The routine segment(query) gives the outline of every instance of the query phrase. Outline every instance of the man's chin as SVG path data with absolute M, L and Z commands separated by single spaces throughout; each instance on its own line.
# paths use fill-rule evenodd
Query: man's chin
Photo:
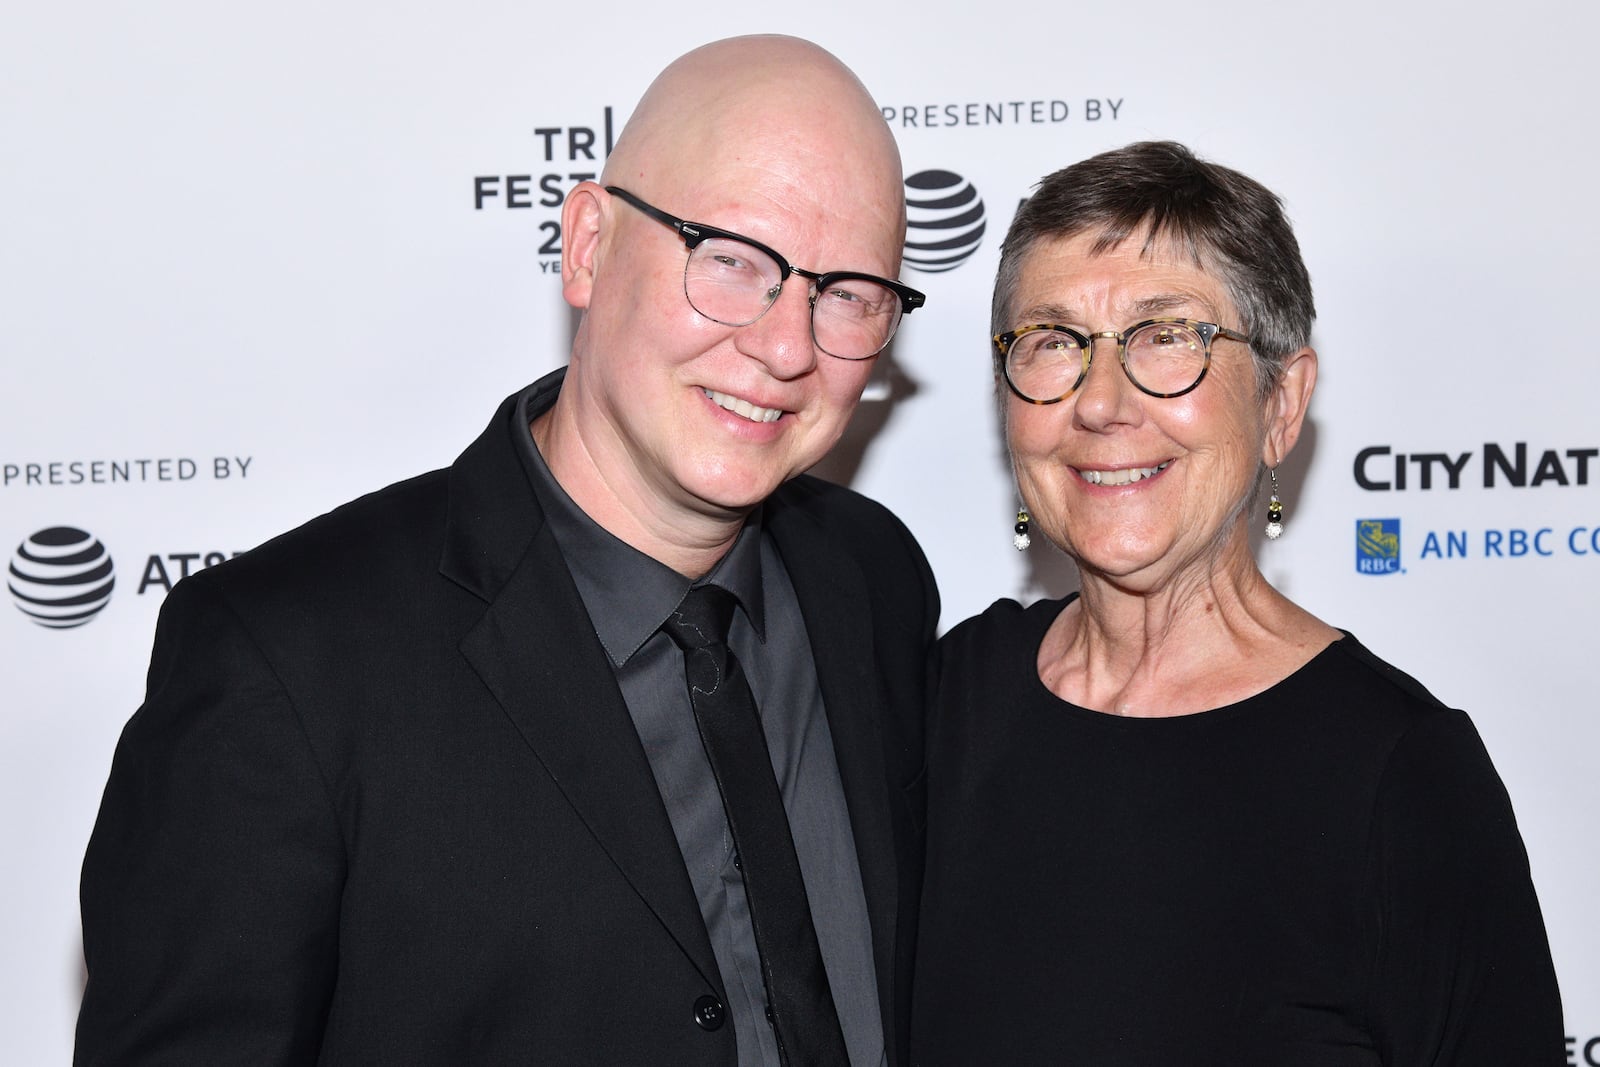
M 714 475 L 708 475 L 685 487 L 709 512 L 723 518 L 743 517 L 755 509 L 785 482 L 799 473 L 799 470 L 770 471 L 742 471 L 721 470 Z

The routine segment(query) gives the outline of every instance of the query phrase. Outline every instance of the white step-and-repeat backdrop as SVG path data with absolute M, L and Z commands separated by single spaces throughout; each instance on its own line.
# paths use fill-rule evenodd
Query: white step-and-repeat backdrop
M 1472 713 L 1514 798 L 1545 911 L 1567 1008 L 1568 1063 L 1600 1065 L 1600 881 L 1596 606 L 1600 582 L 1600 356 L 1595 120 L 1600 9 L 1565 2 L 1301 5 L 1252 0 L 896 5 L 830 1 L 801 5 L 303 3 L 249 6 L 162 2 L 14 6 L 0 32 L 0 396 L 0 553 L 103 553 L 100 578 L 72 588 L 93 612 L 75 628 L 42 626 L 8 590 L 0 638 L 0 1061 L 64 1063 L 83 977 L 76 912 L 77 872 L 118 731 L 139 702 L 155 613 L 173 583 L 363 491 L 451 461 L 507 393 L 561 362 L 573 322 L 558 293 L 559 205 L 566 189 L 594 173 L 647 81 L 668 59 L 711 37 L 771 30 L 812 37 L 852 64 L 877 97 L 902 147 L 910 200 L 962 199 L 963 208 L 912 211 L 906 278 L 930 295 L 884 360 L 848 442 L 826 472 L 890 503 L 919 535 L 937 569 L 950 625 L 999 597 L 1061 592 L 1073 579 L 1059 559 L 1010 547 L 1014 503 L 995 429 L 985 320 L 999 237 L 1034 180 L 1076 159 L 1135 139 L 1174 138 L 1260 179 L 1287 199 L 1317 288 L 1322 379 L 1299 451 L 1283 471 L 1288 534 L 1259 548 L 1265 573 L 1287 593 Z

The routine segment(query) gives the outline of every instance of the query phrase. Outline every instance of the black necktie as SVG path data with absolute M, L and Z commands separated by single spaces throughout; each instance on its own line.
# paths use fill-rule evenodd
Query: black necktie
M 846 1067 L 848 1058 L 811 917 L 797 857 L 756 706 L 742 668 L 726 642 L 736 601 L 726 590 L 709 585 L 692 588 L 662 629 L 684 651 L 686 675 L 696 722 L 720 792 L 742 874 L 768 998 L 768 1012 L 783 1064 L 797 1067 Z

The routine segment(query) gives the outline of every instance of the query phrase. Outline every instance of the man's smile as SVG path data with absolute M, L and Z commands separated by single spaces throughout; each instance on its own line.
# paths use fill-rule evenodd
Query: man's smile
M 768 423 L 776 421 L 784 412 L 780 409 L 759 407 L 749 402 L 728 394 L 705 388 L 704 394 L 720 407 L 755 422 Z

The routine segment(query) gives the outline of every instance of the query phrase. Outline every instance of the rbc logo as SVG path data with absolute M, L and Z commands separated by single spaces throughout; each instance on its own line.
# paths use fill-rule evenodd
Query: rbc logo
M 1400 555 L 1400 520 L 1396 518 L 1383 519 L 1359 519 L 1356 523 L 1356 569 L 1358 573 L 1376 575 L 1396 573 L 1401 572 Z

